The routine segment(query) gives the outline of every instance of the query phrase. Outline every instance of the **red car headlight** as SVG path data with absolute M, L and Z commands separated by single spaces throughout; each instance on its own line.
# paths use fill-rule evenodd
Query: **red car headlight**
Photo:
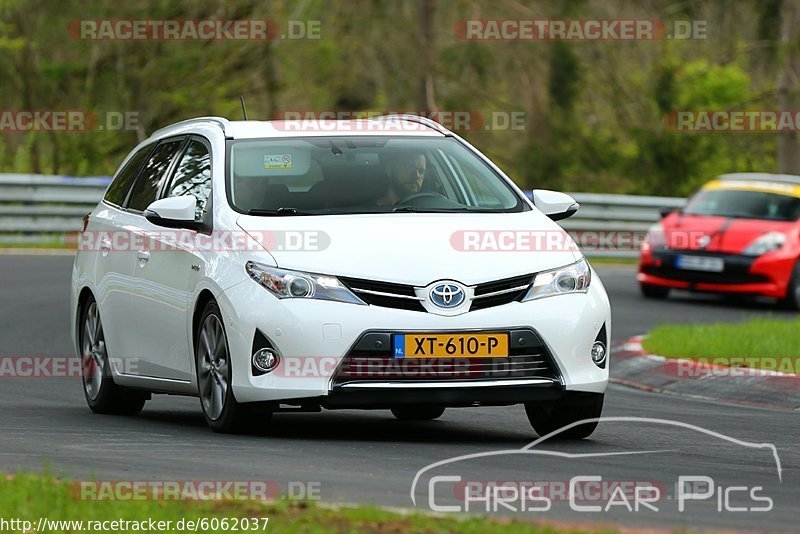
M 768 252 L 780 249 L 786 242 L 786 235 L 780 232 L 773 231 L 763 234 L 747 246 L 743 252 L 744 255 L 755 256 L 759 256 Z

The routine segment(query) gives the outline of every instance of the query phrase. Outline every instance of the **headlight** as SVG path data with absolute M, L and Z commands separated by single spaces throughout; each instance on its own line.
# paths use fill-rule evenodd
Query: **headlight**
M 752 242 L 743 252 L 744 255 L 759 256 L 768 252 L 780 249 L 786 243 L 786 235 L 780 232 L 769 232 L 764 234 Z
M 646 250 L 661 249 L 666 248 L 666 240 L 663 227 L 659 222 L 649 228 L 645 239 L 642 243 L 642 249 Z
M 246 270 L 250 277 L 278 298 L 282 299 L 289 298 L 327 300 L 360 304 L 366 304 L 344 286 L 336 277 L 280 269 L 249 261 L 246 265 Z
M 532 285 L 523 299 L 523 301 L 538 299 L 562 294 L 575 293 L 585 293 L 588 289 L 591 279 L 591 272 L 587 261 L 584 258 L 576 263 L 560 268 L 548 271 L 541 272 L 536 274 Z

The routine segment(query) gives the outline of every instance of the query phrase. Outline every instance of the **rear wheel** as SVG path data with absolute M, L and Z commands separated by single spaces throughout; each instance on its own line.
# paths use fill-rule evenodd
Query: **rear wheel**
M 795 266 L 792 277 L 788 286 L 786 296 L 780 301 L 781 307 L 792 310 L 800 310 L 800 261 Z
M 601 414 L 604 400 L 604 394 L 586 393 L 579 394 L 574 393 L 556 402 L 544 403 L 525 403 L 525 411 L 533 428 L 539 436 L 545 436 L 560 429 L 583 420 L 599 418 Z M 553 439 L 582 439 L 591 435 L 598 425 L 598 421 L 593 421 L 571 427 L 554 436 Z
M 670 287 L 659 286 L 647 284 L 640 284 L 640 288 L 642 293 L 644 297 L 654 299 L 666 299 L 670 292 Z
M 84 392 L 87 403 L 93 412 L 103 414 L 134 415 L 140 412 L 149 396 L 148 393 L 127 389 L 115 384 L 112 377 L 109 363 L 108 354 L 102 323 L 96 301 L 91 297 L 82 308 L 80 339 L 82 366 L 82 379 Z
M 227 339 L 221 313 L 216 302 L 211 301 L 206 306 L 201 317 L 195 343 L 198 388 L 203 412 L 207 423 L 215 432 L 232 433 L 244 431 L 250 421 L 250 408 L 236 401 L 232 389 L 232 367 Z M 271 413 L 264 415 L 263 420 L 271 419 Z
M 416 421 L 433 420 L 443 415 L 445 408 L 443 407 L 429 406 L 404 406 L 391 409 L 392 414 L 399 420 L 406 421 Z

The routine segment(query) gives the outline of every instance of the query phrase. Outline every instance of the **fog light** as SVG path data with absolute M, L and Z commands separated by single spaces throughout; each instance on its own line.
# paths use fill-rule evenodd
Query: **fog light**
M 260 371 L 266 373 L 270 372 L 276 368 L 280 361 L 280 357 L 273 349 L 267 348 L 262 348 L 254 353 L 252 359 L 253 366 Z
M 593 345 L 591 349 L 591 357 L 593 361 L 596 365 L 601 366 L 604 362 L 606 358 L 606 349 L 605 344 L 597 340 Z

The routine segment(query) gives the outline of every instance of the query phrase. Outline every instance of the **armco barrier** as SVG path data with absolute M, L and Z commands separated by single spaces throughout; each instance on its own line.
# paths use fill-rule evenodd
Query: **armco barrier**
M 11 174 L 0 174 L 0 244 L 27 243 L 61 241 L 64 234 L 80 231 L 82 216 L 93 208 L 100 199 L 109 182 L 107 177 L 77 178 L 73 177 Z M 584 193 L 571 193 L 581 206 L 578 214 L 559 223 L 573 235 L 588 256 L 636 257 L 637 251 L 634 245 L 645 235 L 648 228 L 660 218 L 660 210 L 664 208 L 679 208 L 686 200 L 681 198 Z
M 0 174 L 0 243 L 26 243 L 59 241 L 64 234 L 80 230 L 82 216 L 91 210 L 101 198 L 109 182 L 109 177 L 99 177 L 77 178 L 72 177 L 12 174 Z
M 581 206 L 577 213 L 568 219 L 560 221 L 560 225 L 573 236 L 587 256 L 621 257 L 634 258 L 638 256 L 638 246 L 645 236 L 649 228 L 661 218 L 661 210 L 666 208 L 675 209 L 682 207 L 686 202 L 685 198 L 585 193 L 570 193 Z

